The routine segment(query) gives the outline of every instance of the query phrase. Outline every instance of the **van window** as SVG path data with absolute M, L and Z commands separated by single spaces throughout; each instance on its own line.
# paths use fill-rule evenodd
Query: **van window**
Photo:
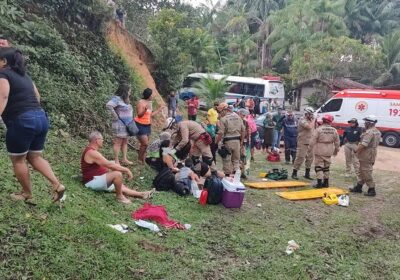
M 182 88 L 183 87 L 193 87 L 193 83 L 194 85 L 195 83 L 200 81 L 200 78 L 190 77 L 186 77 L 183 82 Z
M 263 97 L 264 95 L 264 85 L 256 84 L 243 84 L 243 88 L 242 94 L 245 95 Z
M 264 95 L 264 85 L 258 84 L 238 83 L 232 82 L 229 87 L 228 93 L 232 93 L 244 95 L 253 96 L 263 97 Z
M 343 102 L 343 99 L 332 99 L 322 107 L 321 108 L 320 112 L 322 113 L 329 112 L 336 112 L 340 110 Z
M 241 94 L 242 90 L 242 85 L 239 83 L 231 83 L 229 86 L 228 92 L 231 93 L 237 94 Z

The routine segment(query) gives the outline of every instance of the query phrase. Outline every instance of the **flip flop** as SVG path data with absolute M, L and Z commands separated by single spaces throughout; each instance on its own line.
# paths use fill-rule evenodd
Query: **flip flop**
M 32 200 L 34 199 L 25 196 L 23 192 L 16 192 L 18 193 L 14 193 L 10 194 L 10 196 L 11 200 L 16 201 L 22 201 L 27 204 L 35 206 L 38 205 Z
M 132 204 L 132 201 L 129 199 L 125 197 L 123 198 L 117 198 L 117 201 L 123 204 L 129 205 Z
M 143 199 L 148 199 L 152 198 L 155 192 L 155 188 L 153 188 L 153 189 L 149 191 L 144 194 Z
M 64 186 L 61 184 L 59 184 L 59 185 L 55 191 L 53 193 L 53 201 L 54 203 L 60 201 L 64 196 L 64 194 L 66 190 L 65 186 Z

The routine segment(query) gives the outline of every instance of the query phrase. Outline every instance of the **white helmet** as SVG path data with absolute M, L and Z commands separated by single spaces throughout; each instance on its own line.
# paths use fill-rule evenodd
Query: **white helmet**
M 304 109 L 305 113 L 314 114 L 315 110 L 311 107 L 307 107 Z
M 170 127 L 173 123 L 174 122 L 174 118 L 170 117 L 166 119 L 164 129 L 166 129 L 170 128 Z
M 364 118 L 363 119 L 364 122 L 369 123 L 373 123 L 373 124 L 377 123 L 377 117 L 374 115 L 369 115 Z

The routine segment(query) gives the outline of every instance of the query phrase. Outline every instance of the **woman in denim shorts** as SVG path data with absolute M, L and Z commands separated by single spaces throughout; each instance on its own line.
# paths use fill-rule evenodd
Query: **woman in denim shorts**
M 15 175 L 22 187 L 22 191 L 11 195 L 12 200 L 19 200 L 27 202 L 32 202 L 32 188 L 28 166 L 26 160 L 35 169 L 48 179 L 52 186 L 53 192 L 53 202 L 59 201 L 63 197 L 65 188 L 54 174 L 50 165 L 42 156 L 47 133 L 49 126 L 48 120 L 46 114 L 40 105 L 40 96 L 36 87 L 27 73 L 26 75 L 25 61 L 21 52 L 14 48 L 7 47 L 5 48 L 0 48 L 0 114 L 7 128 L 6 139 L 7 150 L 12 162 Z

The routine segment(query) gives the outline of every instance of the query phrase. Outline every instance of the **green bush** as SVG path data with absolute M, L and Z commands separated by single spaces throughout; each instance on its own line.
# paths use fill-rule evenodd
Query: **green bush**
M 95 22 L 99 17 L 99 22 L 106 20 L 109 12 L 105 6 L 96 7 L 98 1 L 34 1 L 24 1 L 23 5 L 8 1 L 0 0 L 1 4 L 0 13 L 0 29 L 11 40 L 14 45 L 22 50 L 28 61 L 28 69 L 41 94 L 43 106 L 51 116 L 53 127 L 66 130 L 73 134 L 84 134 L 93 129 L 97 129 L 103 132 L 107 131 L 110 123 L 108 114 L 105 108 L 105 104 L 116 89 L 119 82 L 127 81 L 132 84 L 134 96 L 138 94 L 142 88 L 142 83 L 139 77 L 129 68 L 124 60 L 109 47 L 99 26 L 92 28 L 91 24 L 84 25 L 78 17 L 84 15 L 87 21 Z

